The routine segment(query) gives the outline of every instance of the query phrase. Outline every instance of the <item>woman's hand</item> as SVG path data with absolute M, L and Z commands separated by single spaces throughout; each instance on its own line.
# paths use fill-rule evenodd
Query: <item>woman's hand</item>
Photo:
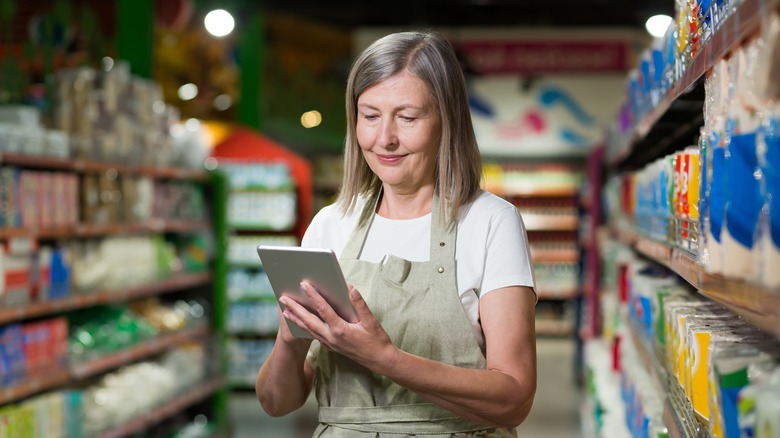
M 349 322 L 340 317 L 314 287 L 309 282 L 301 282 L 301 288 L 311 301 L 317 314 L 312 313 L 289 297 L 283 297 L 279 300 L 286 308 L 282 315 L 309 333 L 323 345 L 332 351 L 339 353 L 370 369 L 374 369 L 379 364 L 387 365 L 390 358 L 396 348 L 367 305 L 358 291 L 350 285 L 349 290 L 349 297 L 356 314 L 356 322 Z
M 298 338 L 291 333 L 286 320 L 280 307 L 277 305 L 279 321 L 279 330 L 277 336 L 277 340 L 297 351 L 303 350 L 308 351 L 309 348 L 312 341 L 311 339 L 306 339 Z

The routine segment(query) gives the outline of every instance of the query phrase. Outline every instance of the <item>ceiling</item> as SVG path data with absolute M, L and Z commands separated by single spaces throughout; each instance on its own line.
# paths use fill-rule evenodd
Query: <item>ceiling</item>
M 363 26 L 477 26 L 576 27 L 626 27 L 643 28 L 647 18 L 658 13 L 673 14 L 674 0 L 480 0 L 397 0 L 389 2 L 379 2 L 363 0 L 339 0 L 333 1 L 311 0 L 264 0 L 263 5 L 267 12 L 299 15 L 327 24 L 348 28 Z

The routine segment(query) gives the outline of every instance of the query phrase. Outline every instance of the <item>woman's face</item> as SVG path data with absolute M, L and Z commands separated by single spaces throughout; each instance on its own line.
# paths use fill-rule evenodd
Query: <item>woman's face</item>
M 439 114 L 431 95 L 423 81 L 411 73 L 404 71 L 366 89 L 358 98 L 356 135 L 364 156 L 370 168 L 387 187 L 406 193 L 415 191 L 424 185 L 433 183 L 441 131 L 441 122 Z

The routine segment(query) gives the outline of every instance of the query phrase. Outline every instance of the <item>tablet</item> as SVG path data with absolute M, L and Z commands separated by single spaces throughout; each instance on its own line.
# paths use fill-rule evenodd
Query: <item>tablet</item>
M 313 285 L 340 316 L 351 323 L 357 320 L 348 295 L 348 288 L 336 256 L 332 250 L 328 249 L 259 245 L 257 251 L 277 299 L 284 295 L 290 296 L 313 313 L 317 314 L 308 298 L 300 288 L 300 283 L 305 280 Z M 308 339 L 312 338 L 307 332 L 288 320 L 288 327 L 294 336 Z

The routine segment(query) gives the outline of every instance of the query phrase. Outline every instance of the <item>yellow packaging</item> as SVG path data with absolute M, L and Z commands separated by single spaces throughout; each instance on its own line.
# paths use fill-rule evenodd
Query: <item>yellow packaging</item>
M 688 188 L 687 192 L 688 202 L 688 216 L 691 221 L 698 221 L 699 217 L 699 206 L 700 184 L 700 155 L 698 150 L 691 150 L 689 156 L 689 162 L 688 171 L 689 175 L 688 180 Z

